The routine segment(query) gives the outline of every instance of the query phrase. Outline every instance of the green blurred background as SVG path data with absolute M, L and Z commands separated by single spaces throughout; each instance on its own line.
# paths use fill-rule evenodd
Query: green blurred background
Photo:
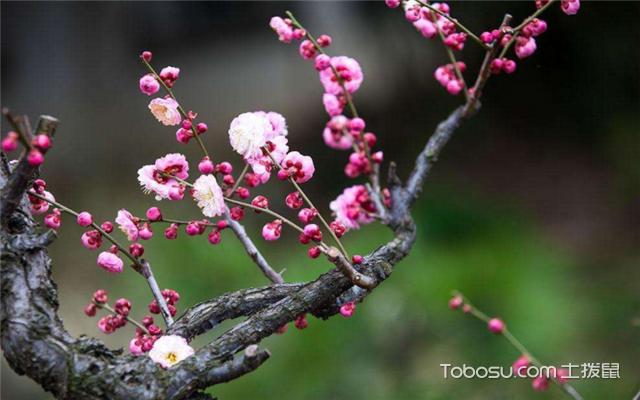
M 263 343 L 274 355 L 263 367 L 237 381 L 210 390 L 222 399 L 266 398 L 283 399 L 556 399 L 564 396 L 555 386 L 545 393 L 534 393 L 527 381 L 444 380 L 440 363 L 509 366 L 518 355 L 503 339 L 492 336 L 479 321 L 447 309 L 450 289 L 459 288 L 489 315 L 499 315 L 536 356 L 548 363 L 620 362 L 621 380 L 580 380 L 573 383 L 586 399 L 629 399 L 640 389 L 640 351 L 639 156 L 639 7 L 637 2 L 584 2 L 579 14 L 570 18 L 554 8 L 543 17 L 549 25 L 534 56 L 519 63 L 517 74 L 490 80 L 481 112 L 461 128 L 434 170 L 413 213 L 419 229 L 415 248 L 387 282 L 372 294 L 351 319 L 311 320 L 308 329 L 270 338 Z M 136 56 L 144 49 L 153 50 L 155 66 L 174 65 L 183 69 L 175 89 L 180 100 L 211 126 L 204 139 L 216 162 L 227 158 L 239 166 L 226 141 L 227 124 L 238 113 L 260 109 L 278 111 L 288 118 L 291 147 L 313 156 L 318 170 L 306 188 L 323 208 L 350 182 L 340 174 L 347 155 L 324 147 L 320 134 L 327 119 L 320 102 L 322 90 L 313 67 L 299 58 L 296 47 L 280 44 L 268 27 L 269 18 L 290 9 L 314 32 L 332 34 L 334 42 L 329 52 L 357 57 L 365 72 L 365 82 L 354 98 L 371 131 L 377 133 L 387 160 L 397 160 L 403 177 L 433 129 L 461 100 L 447 95 L 431 75 L 447 58 L 439 43 L 423 39 L 397 10 L 387 10 L 382 2 L 76 3 L 2 2 L 2 103 L 19 113 L 56 115 L 62 121 L 53 150 L 47 157 L 44 176 L 58 200 L 76 209 L 90 209 L 98 219 L 112 219 L 121 206 L 140 214 L 154 202 L 137 188 L 136 170 L 167 152 L 184 151 L 194 163 L 198 156 L 197 146 L 177 147 L 173 130 L 159 125 L 146 110 L 148 99 L 137 91 L 137 80 L 144 72 Z M 169 242 L 157 237 L 145 245 L 160 285 L 181 292 L 180 309 L 231 290 L 267 284 L 228 231 L 221 246 L 208 245 L 205 236 Z M 111 336 L 102 335 L 81 309 L 96 288 L 107 288 L 113 298 L 128 297 L 134 302 L 133 315 L 141 318 L 149 298 L 145 282 L 130 271 L 113 277 L 95 267 L 95 254 L 79 246 L 80 228 L 67 219 L 51 252 L 64 322 L 71 333 L 97 336 L 116 349 L 127 344 L 132 332 L 126 328 Z M 245 224 L 274 266 L 286 269 L 286 281 L 309 281 L 330 267 L 323 260 L 309 261 L 291 233 L 275 244 L 267 244 L 257 236 L 264 217 L 249 215 Z M 452 13 L 477 32 L 496 26 L 507 10 L 519 21 L 533 10 L 533 2 L 453 2 Z M 26 378 L 17 376 L 2 360 L 2 399 L 50 399 L 49 395 Z M 370 226 L 348 235 L 345 243 L 353 253 L 366 253 L 391 237 L 385 227 Z M 195 218 L 199 214 L 191 203 L 161 205 L 165 215 Z M 474 72 L 481 56 L 470 41 L 462 57 Z M 276 181 L 260 192 L 279 197 L 290 188 Z M 195 342 L 198 347 L 230 327 L 232 320 Z

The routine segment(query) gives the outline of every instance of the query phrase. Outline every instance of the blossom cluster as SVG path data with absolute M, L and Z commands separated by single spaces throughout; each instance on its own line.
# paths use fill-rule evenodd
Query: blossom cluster
M 439 36 L 442 40 L 444 46 L 451 50 L 462 51 L 468 38 L 471 33 L 450 16 L 450 6 L 446 3 L 432 3 L 420 0 L 385 0 L 386 5 L 390 8 L 398 8 L 402 3 L 405 17 L 425 38 L 431 39 Z M 500 56 L 492 60 L 490 70 L 494 75 L 503 72 L 509 74 L 515 72 L 517 65 L 515 61 L 503 56 L 513 44 L 517 59 L 523 59 L 532 55 L 537 49 L 536 38 L 547 30 L 546 22 L 538 18 L 530 18 L 526 24 L 515 28 L 506 26 L 483 32 L 476 39 L 485 49 L 492 49 L 494 45 L 502 49 Z M 439 66 L 434 73 L 436 79 L 451 95 L 457 95 L 465 88 L 464 79 L 462 75 L 465 69 L 465 63 L 458 62 Z M 580 7 L 580 0 L 561 0 L 561 10 L 568 15 L 573 15 L 577 13 Z M 549 2 L 555 0 L 535 0 L 536 9 L 546 7 Z
M 44 162 L 44 156 L 51 147 L 52 143 L 50 136 L 44 133 L 37 133 L 36 135 L 31 141 L 28 146 L 27 161 L 32 167 L 36 167 L 40 165 Z M 14 131 L 9 131 L 4 139 L 1 141 L 0 146 L 3 152 L 8 153 L 15 151 L 18 147 L 18 143 L 20 140 L 20 135 Z M 26 141 L 26 137 L 22 139 Z

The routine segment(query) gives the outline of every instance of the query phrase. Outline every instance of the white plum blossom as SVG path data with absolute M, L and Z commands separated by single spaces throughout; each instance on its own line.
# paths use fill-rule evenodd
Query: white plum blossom
M 203 216 L 211 217 L 219 216 L 223 214 L 225 210 L 225 206 L 223 194 L 221 189 L 213 175 L 202 175 L 194 182 L 193 189 L 193 196 L 197 203 L 198 207 L 202 209 Z
M 244 157 L 245 159 L 249 158 L 258 157 L 262 154 L 261 148 L 266 145 L 267 139 L 267 134 L 273 130 L 271 123 L 267 117 L 258 113 L 248 112 L 239 115 L 232 121 L 228 132 L 229 134 L 230 143 L 234 150 Z
M 152 348 L 149 352 L 149 357 L 155 362 L 159 364 L 164 368 L 169 368 L 175 365 L 194 354 L 194 350 L 183 337 L 176 335 L 165 335 L 155 341 Z

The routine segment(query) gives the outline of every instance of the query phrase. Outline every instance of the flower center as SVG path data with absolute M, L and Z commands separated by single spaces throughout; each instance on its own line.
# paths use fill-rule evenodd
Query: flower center
M 166 356 L 167 361 L 168 361 L 173 364 L 177 362 L 177 354 L 173 352 L 169 352 Z

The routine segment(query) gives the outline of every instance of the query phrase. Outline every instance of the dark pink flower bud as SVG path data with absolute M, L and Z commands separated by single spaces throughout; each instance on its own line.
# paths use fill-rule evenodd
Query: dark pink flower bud
M 306 320 L 306 316 L 307 315 L 303 314 L 296 318 L 294 324 L 296 328 L 302 330 L 308 327 L 308 321 Z
M 504 331 L 506 326 L 502 320 L 498 318 L 493 318 L 489 320 L 488 324 L 488 328 L 492 333 L 496 334 L 500 334 Z
M 246 199 L 250 197 L 250 192 L 247 188 L 243 187 L 239 187 L 236 191 L 240 199 Z
M 148 327 L 154 323 L 154 320 L 152 316 L 147 315 L 147 316 L 144 317 L 141 322 L 142 322 L 143 326 Z
M 251 173 L 247 173 L 245 176 L 245 182 L 248 186 L 252 188 L 258 186 L 261 182 L 259 177 L 255 174 Z
M 294 29 L 292 34 L 294 39 L 299 40 L 303 39 L 306 35 L 306 31 L 302 29 Z
M 28 163 L 33 167 L 36 167 L 40 165 L 44 162 L 44 157 L 42 153 L 38 150 L 36 149 L 32 149 L 28 154 L 27 159 Z
M 308 248 L 308 256 L 313 259 L 318 258 L 321 253 L 321 251 L 319 247 L 315 246 Z
M 161 311 L 159 306 L 156 300 L 154 299 L 149 303 L 148 308 L 149 312 L 150 312 L 153 314 L 160 314 Z
M 329 224 L 331 229 L 335 234 L 338 238 L 342 237 L 346 231 L 346 227 L 344 225 L 337 221 L 333 221 Z
M 150 220 L 148 221 L 153 221 L 153 222 L 162 220 L 162 216 L 161 211 L 158 207 L 150 207 L 146 212 L 146 217 Z
M 308 244 L 311 242 L 311 238 L 303 233 L 300 233 L 299 238 L 299 242 L 304 245 Z
M 298 214 L 298 218 L 302 223 L 307 224 L 313 221 L 313 220 L 318 214 L 317 210 L 316 210 L 312 208 L 304 208 L 300 210 Z
M 199 224 L 195 221 L 191 221 L 186 225 L 185 230 L 186 234 L 190 236 L 200 235 L 200 228 Z
M 164 234 L 165 238 L 171 240 L 172 240 L 177 238 L 178 230 L 178 225 L 176 224 L 171 224 L 170 226 L 165 229 Z
M 375 134 L 370 132 L 366 132 L 363 137 L 367 144 L 369 148 L 373 148 L 375 145 L 377 141 L 377 138 Z
M 40 150 L 44 152 L 46 152 L 51 146 L 51 141 L 48 135 L 44 134 L 39 134 L 33 139 L 32 144 Z
M 265 209 L 269 209 L 269 203 L 268 199 L 264 196 L 260 195 L 258 195 L 250 202 L 253 206 Z M 259 210 L 255 210 L 255 212 L 259 213 L 260 211 Z
M 102 235 L 96 230 L 93 230 L 82 233 L 84 234 L 81 237 L 81 242 L 84 247 L 91 250 L 94 250 L 100 247 L 102 243 Z
M 233 220 L 238 221 L 242 220 L 244 216 L 244 210 L 242 207 L 236 206 L 238 207 L 232 207 L 230 211 L 231 217 Z
M 317 71 L 321 71 L 326 69 L 330 67 L 330 60 L 331 60 L 329 56 L 325 54 L 320 54 L 315 58 L 315 62 L 314 66 Z
M 354 118 L 350 120 L 349 120 L 347 124 L 347 126 L 348 130 L 356 132 L 362 132 L 366 126 L 365 121 L 361 118 Z
M 115 311 L 119 314 L 123 316 L 127 316 L 128 315 L 130 311 L 132 306 L 130 301 L 124 298 L 120 298 L 115 302 L 114 307 Z
M 97 303 L 102 304 L 106 303 L 108 300 L 108 295 L 107 291 L 103 289 L 100 289 L 93 293 L 93 301 Z
M 322 233 L 318 225 L 314 224 L 308 224 L 304 227 L 303 231 L 304 235 L 305 235 L 315 241 L 321 241 L 322 239 Z
M 486 31 L 481 33 L 480 38 L 484 43 L 489 44 L 494 40 L 492 33 Z
M 449 308 L 450 308 L 454 310 L 458 309 L 462 306 L 463 302 L 463 300 L 461 296 L 455 296 L 451 298 L 449 302 Z
M 401 1 L 399 0 L 385 0 L 385 3 L 387 7 L 392 8 L 396 8 L 400 5 Z
M 233 172 L 233 168 L 231 164 L 226 161 L 224 161 L 216 165 L 216 172 L 218 172 L 224 174 L 230 174 Z
M 318 44 L 322 47 L 326 47 L 330 46 L 332 42 L 332 38 L 328 35 L 324 34 L 321 34 L 317 39 Z
M 536 391 L 545 391 L 548 389 L 549 385 L 549 381 L 547 377 L 542 375 L 537 377 L 532 380 L 532 388 Z
M 199 172 L 206 175 L 214 172 L 214 165 L 211 161 L 210 158 L 205 156 L 200 162 L 198 165 Z
M 202 134 L 206 132 L 208 129 L 208 127 L 206 123 L 201 122 L 196 125 L 196 130 L 198 134 Z
M 233 186 L 235 182 L 235 180 L 233 176 L 229 174 L 223 176 L 223 181 L 226 185 L 231 186 Z
M 106 221 L 101 224 L 101 228 L 107 233 L 111 233 L 112 232 L 114 228 L 113 223 L 109 221 Z
M 228 226 L 228 222 L 225 220 L 221 220 L 217 222 L 217 226 L 218 230 L 223 230 L 227 228 Z
M 515 61 L 507 59 L 505 59 L 503 65 L 503 71 L 507 73 L 508 74 L 515 72 L 517 66 Z
M 53 213 L 45 216 L 44 221 L 45 225 L 49 228 L 55 230 L 59 229 L 61 225 L 61 219 L 59 214 Z
M 352 263 L 358 265 L 356 264 L 361 264 L 363 261 L 363 257 L 360 255 L 353 255 L 352 258 Z
M 525 377 L 526 375 L 526 370 L 530 363 L 530 361 L 526 355 L 522 355 L 513 363 L 512 368 L 515 376 Z
M 141 58 L 145 60 L 146 62 L 150 62 L 152 59 L 152 52 L 148 51 L 143 51 L 141 54 Z
M 147 327 L 147 329 L 150 334 L 155 336 L 161 334 L 162 332 L 162 330 L 156 325 L 153 324 Z
M 216 245 L 220 243 L 221 239 L 221 235 L 219 231 L 217 230 L 213 230 L 209 233 L 208 238 L 208 240 L 210 244 Z
M 2 151 L 7 152 L 7 153 L 16 150 L 18 146 L 18 135 L 15 131 L 10 131 L 7 136 L 2 141 Z
M 276 330 L 276 333 L 281 335 L 285 333 L 287 331 L 288 325 L 284 324 L 286 325 L 284 325 L 280 327 Z
M 354 302 L 350 302 L 345 304 L 340 307 L 340 313 L 343 317 L 348 318 L 352 316 L 355 312 L 356 306 Z
M 77 224 L 83 227 L 86 227 L 92 224 L 93 220 L 91 214 L 85 211 L 82 212 L 77 215 Z
M 142 244 L 138 243 L 134 243 L 129 246 L 129 251 L 133 257 L 137 258 L 141 257 L 144 253 L 144 247 Z
M 97 311 L 97 305 L 96 307 L 95 303 L 88 303 L 84 308 L 84 312 L 87 316 L 91 317 L 95 316 Z
M 303 199 L 299 192 L 296 191 L 291 193 L 286 196 L 285 201 L 286 205 L 291 209 L 299 209 L 304 203 Z
M 153 232 L 150 224 L 145 222 L 139 230 L 138 233 L 140 239 L 144 240 L 148 240 L 153 236 Z

